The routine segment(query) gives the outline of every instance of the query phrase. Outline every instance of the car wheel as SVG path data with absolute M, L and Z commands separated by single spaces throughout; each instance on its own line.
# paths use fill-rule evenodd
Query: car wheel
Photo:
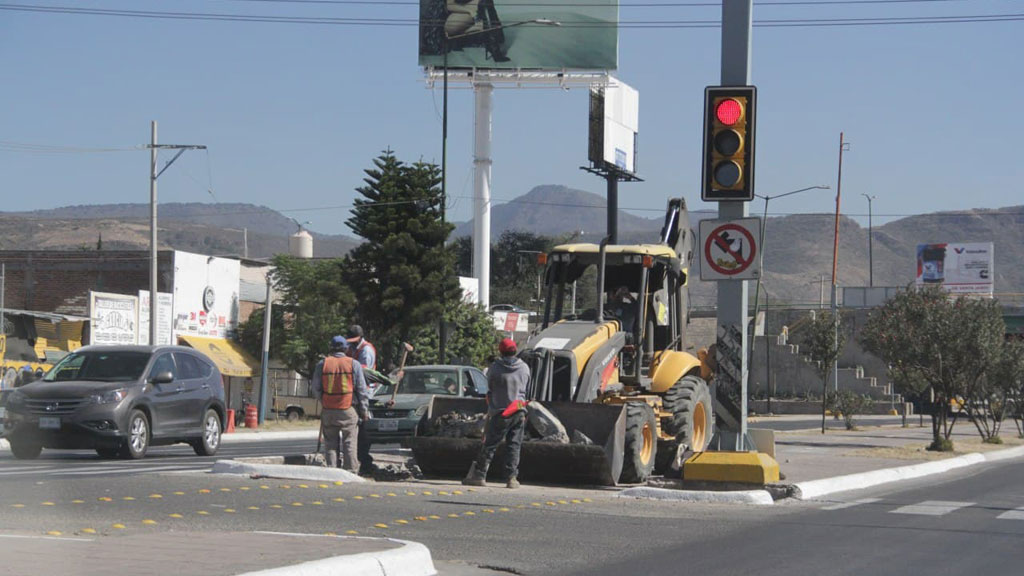
M 206 411 L 203 421 L 203 434 L 202 438 L 194 442 L 193 447 L 196 454 L 202 456 L 213 456 L 217 451 L 221 441 L 221 422 L 219 417 L 215 411 L 211 409 Z
M 120 449 L 120 455 L 126 459 L 140 459 L 144 457 L 149 446 L 150 440 L 150 431 L 148 419 L 142 411 L 137 409 L 130 412 L 128 420 L 128 437 L 125 443 Z
M 291 408 L 286 411 L 286 417 L 288 422 L 295 422 L 299 420 L 301 415 L 298 409 Z
M 10 447 L 11 451 L 15 458 L 20 459 L 36 459 L 40 454 L 43 446 L 37 442 L 21 440 L 17 441 L 13 439 L 9 439 Z
M 117 457 L 120 452 L 120 448 L 97 448 L 96 451 L 99 456 L 104 459 L 112 459 Z

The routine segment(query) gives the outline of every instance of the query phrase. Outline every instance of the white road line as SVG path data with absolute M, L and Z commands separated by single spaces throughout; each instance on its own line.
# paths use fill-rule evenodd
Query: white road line
M 1014 510 L 1007 511 L 997 516 L 997 519 L 1016 520 L 1024 520 L 1024 507 L 1021 507 Z
M 843 509 L 861 505 L 874 503 L 882 500 L 878 498 L 866 498 L 848 502 L 841 502 L 821 507 L 821 510 L 831 511 Z
M 972 506 L 974 502 L 940 501 L 933 501 L 929 500 L 915 504 L 906 506 L 890 511 L 890 513 L 919 515 L 938 516 L 947 514 L 964 507 Z
M 135 467 L 107 468 L 93 468 L 78 470 L 73 470 L 49 473 L 52 476 L 66 476 L 97 475 L 143 474 L 160 471 L 173 470 L 182 470 L 183 466 L 171 466 L 145 467 L 133 466 Z

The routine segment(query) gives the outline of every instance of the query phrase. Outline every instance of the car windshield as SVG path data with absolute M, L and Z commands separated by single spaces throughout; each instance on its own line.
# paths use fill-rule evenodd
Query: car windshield
M 456 373 L 448 370 L 406 370 L 403 378 L 399 382 L 398 394 L 426 394 L 449 395 L 458 395 L 458 382 Z M 389 395 L 393 393 L 393 384 L 384 384 L 378 390 L 375 396 Z
M 125 351 L 104 352 L 87 351 L 72 353 L 65 357 L 44 376 L 43 380 L 48 382 L 78 380 L 103 381 L 131 381 L 138 380 L 144 372 L 150 356 L 148 352 Z

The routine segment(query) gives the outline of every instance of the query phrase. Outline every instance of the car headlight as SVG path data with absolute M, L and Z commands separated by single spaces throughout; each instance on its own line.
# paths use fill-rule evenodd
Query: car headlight
M 6 407 L 10 409 L 15 409 L 23 407 L 26 398 L 24 394 L 18 390 L 14 390 L 9 394 L 7 395 L 6 402 Z
M 410 416 L 415 417 L 422 417 L 427 411 L 429 405 L 423 405 L 410 412 Z
M 127 395 L 128 390 L 125 388 L 121 388 L 90 396 L 91 403 L 98 404 L 104 404 L 117 403 L 124 399 Z

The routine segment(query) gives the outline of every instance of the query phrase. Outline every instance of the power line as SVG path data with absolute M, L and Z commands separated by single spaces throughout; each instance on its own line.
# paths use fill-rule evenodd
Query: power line
M 0 151 L 32 153 L 55 154 L 96 153 L 119 152 L 125 152 L 145 150 L 145 146 L 115 147 L 97 147 L 65 146 L 34 144 L 9 141 L 0 141 Z
M 43 13 L 124 17 L 154 19 L 214 21 L 323 25 L 411 27 L 440 25 L 442 21 L 423 21 L 407 18 L 357 18 L 254 15 L 248 14 L 181 12 L 86 8 L 0 3 L 0 10 Z M 1008 14 L 858 18 L 804 19 L 771 19 L 755 20 L 753 26 L 762 28 L 781 27 L 817 27 L 903 25 L 1005 22 L 1024 20 L 1024 14 Z M 569 28 L 665 29 L 719 28 L 721 22 L 717 20 L 701 20 L 647 21 L 638 20 L 614 22 L 561 21 L 562 27 Z

